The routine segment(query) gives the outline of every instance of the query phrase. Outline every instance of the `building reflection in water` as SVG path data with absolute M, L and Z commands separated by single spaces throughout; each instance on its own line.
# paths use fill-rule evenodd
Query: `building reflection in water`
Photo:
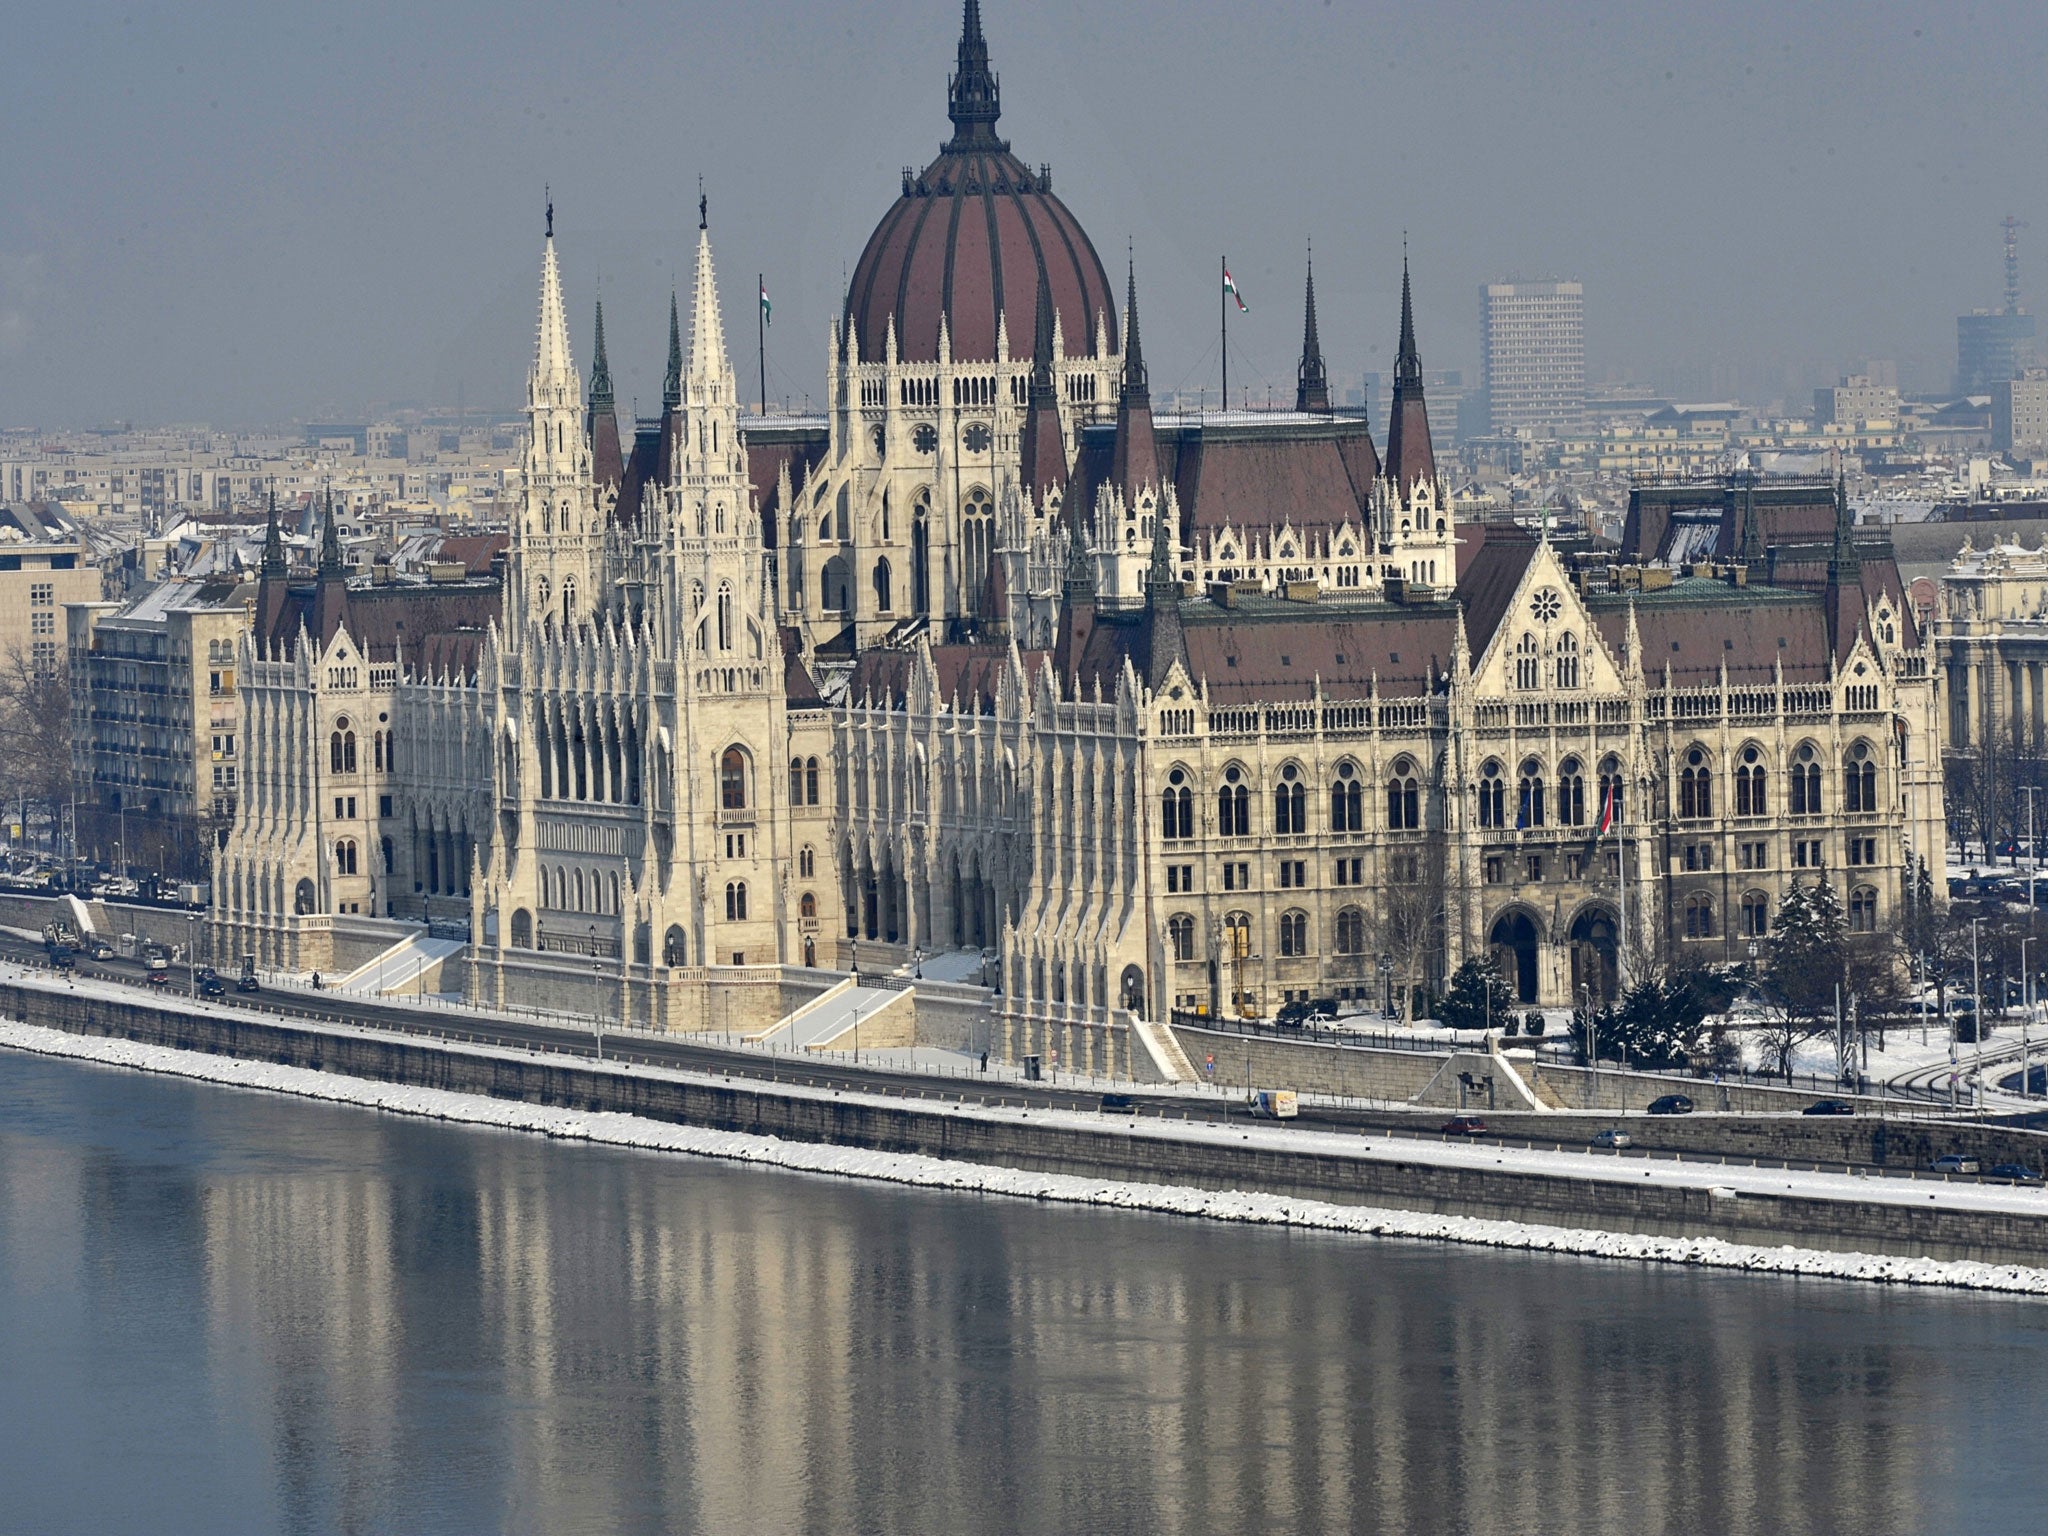
M 527 1139 L 225 1095 L 191 1126 L 195 1147 L 140 1180 L 105 1148 L 47 1176 L 75 1196 L 75 1233 L 45 1239 L 49 1254 L 76 1255 L 88 1308 L 133 1300 L 92 1296 L 96 1254 L 139 1244 L 186 1258 L 158 1266 L 167 1312 L 202 1317 L 190 1369 L 213 1376 L 216 1423 L 189 1431 L 249 1437 L 267 1454 L 285 1527 L 579 1530 L 1603 1530 L 1917 1530 L 1940 1520 L 1928 1500 L 1987 1412 L 1974 1332 L 1961 1369 L 1944 1340 L 1982 1301 L 1220 1226 L 901 1190 Z M 0 1222 L 24 1200 L 18 1158 L 0 1167 Z M 2017 1346 L 2042 1364 L 2044 1331 L 2034 1317 Z

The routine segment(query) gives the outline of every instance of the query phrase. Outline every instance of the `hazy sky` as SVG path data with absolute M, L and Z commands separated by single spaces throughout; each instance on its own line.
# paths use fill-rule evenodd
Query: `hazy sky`
M 827 318 L 870 230 L 946 134 L 945 82 L 959 26 L 956 0 L 866 0 L 861 5 L 403 0 L 77 3 L 13 9 L 0 101 L 0 425 L 356 419 L 386 403 L 515 404 L 530 351 L 544 183 L 552 183 L 579 357 L 587 372 L 590 307 L 601 277 L 621 402 L 657 403 L 669 283 L 686 262 L 701 171 L 743 388 L 754 391 L 752 278 L 764 270 L 775 299 L 769 390 L 798 399 L 821 388 Z M 986 29 L 1003 88 L 1002 132 L 1028 163 L 1044 162 L 1113 271 L 1135 240 L 1154 390 L 1215 377 L 1216 255 L 1226 249 L 1253 311 L 1233 324 L 1233 374 L 1292 387 L 1304 242 L 1314 236 L 1325 351 L 1337 372 L 1388 366 L 1395 339 L 1402 230 L 1409 231 L 1425 365 L 1475 365 L 1479 282 L 1507 273 L 1576 275 L 1586 282 L 1590 368 L 1653 379 L 1801 381 L 1876 357 L 1897 358 L 1907 386 L 1944 387 L 1954 365 L 1954 314 L 2001 299 L 2000 218 L 2019 215 L 2029 307 L 2048 301 L 2048 30 L 2040 4 L 1608 5 L 1264 3 L 985 0 Z

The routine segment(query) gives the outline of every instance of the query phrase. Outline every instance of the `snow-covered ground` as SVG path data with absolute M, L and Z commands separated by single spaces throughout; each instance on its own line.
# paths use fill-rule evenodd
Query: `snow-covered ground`
M 1 1047 L 460 1122 L 630 1147 L 679 1152 L 895 1183 L 1368 1234 L 1723 1268 L 2048 1295 L 2048 1269 L 1733 1244 L 1714 1238 L 1668 1238 L 1339 1205 L 1244 1191 L 1217 1191 L 1021 1171 L 917 1156 L 822 1146 L 410 1087 L 0 1022 Z M 1422 1143 L 1276 1127 L 1109 1120 L 1094 1114 L 971 1104 L 932 1102 L 949 1114 L 1019 1123 L 1119 1126 L 1130 1136 L 1249 1143 L 1448 1166 L 1514 1166 L 1519 1170 L 1632 1184 L 1640 1180 L 1734 1192 L 1789 1193 L 1810 1198 L 1944 1204 L 1976 1210 L 2014 1210 L 2048 1216 L 2048 1193 L 2002 1187 L 1936 1184 L 1698 1164 L 1655 1164 L 1570 1153 Z M 717 1076 L 608 1064 L 604 1070 L 706 1081 Z M 780 1084 L 775 1093 L 860 1100 L 858 1094 Z

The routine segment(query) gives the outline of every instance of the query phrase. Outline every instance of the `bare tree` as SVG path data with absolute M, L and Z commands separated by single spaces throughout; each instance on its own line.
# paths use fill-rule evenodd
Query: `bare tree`
M 1383 896 L 1380 923 L 1381 950 L 1392 961 L 1392 976 L 1399 993 L 1400 1016 L 1404 1024 L 1413 1022 L 1416 990 L 1434 984 L 1441 976 L 1448 911 L 1448 887 L 1445 849 L 1441 841 L 1433 838 L 1396 847 L 1389 855 L 1389 878 Z
M 71 702 L 67 678 L 61 662 L 54 668 L 38 668 L 28 650 L 19 647 L 0 660 L 0 780 L 6 801 L 26 814 L 31 808 L 46 810 L 54 820 L 72 791 L 71 735 Z

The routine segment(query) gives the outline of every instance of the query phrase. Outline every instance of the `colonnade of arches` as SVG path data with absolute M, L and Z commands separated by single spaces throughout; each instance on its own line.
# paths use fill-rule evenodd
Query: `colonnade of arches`
M 643 774 L 642 733 L 635 709 L 615 699 L 554 696 L 535 701 L 532 721 L 540 798 L 640 805 Z

